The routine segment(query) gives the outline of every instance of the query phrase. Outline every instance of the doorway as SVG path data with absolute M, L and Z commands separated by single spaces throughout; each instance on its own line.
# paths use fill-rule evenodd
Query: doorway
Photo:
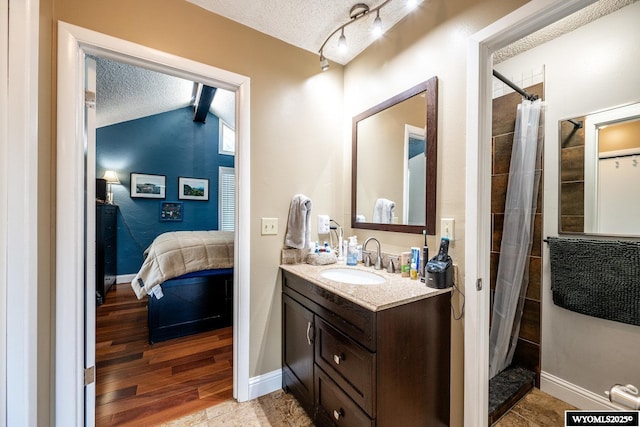
M 87 108 L 87 165 L 94 165 L 97 185 L 95 203 L 87 199 L 87 250 L 91 248 L 95 234 L 96 266 L 95 361 L 86 361 L 87 366 L 96 365 L 95 417 L 87 401 L 87 418 L 94 418 L 97 426 L 130 423 L 151 424 L 177 418 L 231 399 L 233 391 L 231 305 L 231 280 L 183 280 L 179 285 L 174 281 L 163 283 L 164 298 L 160 299 L 136 296 L 130 284 L 137 272 L 147 282 L 144 252 L 154 241 L 187 232 L 200 236 L 233 236 L 223 230 L 233 231 L 235 222 L 234 191 L 224 191 L 218 170 L 225 164 L 234 180 L 235 139 L 233 135 L 227 150 L 222 151 L 222 122 L 235 129 L 235 93 L 224 89 L 205 87 L 199 83 L 101 57 L 88 57 L 87 89 L 96 94 L 95 108 Z M 163 198 L 143 197 L 135 191 L 135 180 L 164 178 Z M 159 207 L 169 203 L 180 208 L 180 219 L 162 217 Z M 191 183 L 189 189 L 202 185 L 201 194 L 188 195 L 178 189 L 180 181 Z M 229 212 L 230 226 L 225 227 L 219 212 Z M 87 318 L 87 348 L 93 343 Z M 205 91 L 213 91 L 213 96 L 202 100 Z M 93 307 L 87 297 L 87 310 Z M 88 230 L 95 223 L 96 233 Z M 95 150 L 95 162 L 89 159 Z M 89 215 L 95 208 L 95 220 Z
M 84 59 L 86 55 L 102 56 L 233 91 L 236 95 L 237 134 L 236 185 L 237 192 L 234 258 L 239 259 L 238 253 L 249 253 L 249 195 L 250 191 L 249 92 L 250 80 L 246 77 L 65 23 L 58 24 L 58 81 L 57 182 L 56 271 L 56 395 L 66 397 L 56 401 L 56 425 L 85 425 L 85 383 L 92 383 L 91 370 L 84 364 L 86 339 L 84 286 L 86 273 L 85 256 L 86 251 L 85 236 L 87 232 L 84 221 L 86 201 L 94 196 L 91 188 L 84 192 L 86 179 L 95 177 L 95 170 L 86 166 L 83 127 L 84 86 L 85 78 Z M 248 261 L 234 268 L 234 292 L 233 341 L 234 397 L 241 402 L 249 399 L 249 265 Z M 90 418 L 86 425 L 94 425 Z
M 466 300 L 467 307 L 465 327 L 464 396 L 465 426 L 488 425 L 489 336 L 490 264 L 491 232 L 490 216 L 491 184 L 491 120 L 492 56 L 493 52 L 514 42 L 593 3 L 595 0 L 586 1 L 572 0 L 561 2 L 552 2 L 545 0 L 534 0 L 470 37 L 467 58 L 467 85 L 466 216 L 467 240 L 465 244 L 465 283 L 467 287 Z

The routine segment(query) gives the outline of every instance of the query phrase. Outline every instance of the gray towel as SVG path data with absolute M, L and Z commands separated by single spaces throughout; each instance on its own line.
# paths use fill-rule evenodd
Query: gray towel
M 291 202 L 287 226 L 287 230 L 285 238 L 285 245 L 293 248 L 302 249 L 309 247 L 310 239 L 310 217 L 312 204 L 310 199 L 306 196 L 302 194 L 295 194 Z
M 554 304 L 576 312 L 592 316 L 634 325 L 640 325 L 640 242 L 580 239 L 548 238 L 551 262 L 551 287 Z

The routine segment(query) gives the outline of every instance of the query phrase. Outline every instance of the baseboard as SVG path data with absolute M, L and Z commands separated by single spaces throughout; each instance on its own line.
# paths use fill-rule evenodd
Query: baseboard
M 134 278 L 137 275 L 135 274 L 129 274 L 125 275 L 117 275 L 116 278 L 116 284 L 130 283 Z
M 606 410 L 617 409 L 606 397 L 597 394 L 546 372 L 541 371 L 541 390 L 580 409 Z
M 273 392 L 282 388 L 282 369 L 278 369 L 271 372 L 251 378 L 249 380 L 249 400 L 251 400 Z

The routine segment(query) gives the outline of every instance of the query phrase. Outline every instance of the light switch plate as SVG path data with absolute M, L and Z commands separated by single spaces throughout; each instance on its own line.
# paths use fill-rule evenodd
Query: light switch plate
M 454 241 L 454 219 L 450 218 L 442 218 L 441 221 L 441 237 L 445 237 L 449 239 L 450 243 Z
M 262 218 L 261 221 L 261 234 L 264 235 L 276 235 L 278 232 L 278 218 Z

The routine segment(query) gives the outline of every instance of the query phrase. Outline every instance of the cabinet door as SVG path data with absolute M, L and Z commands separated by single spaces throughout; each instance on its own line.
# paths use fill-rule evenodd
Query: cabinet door
M 283 305 L 282 309 L 283 321 L 283 388 L 290 391 L 309 414 L 313 416 L 314 388 L 314 316 L 312 312 L 288 296 L 283 294 Z

